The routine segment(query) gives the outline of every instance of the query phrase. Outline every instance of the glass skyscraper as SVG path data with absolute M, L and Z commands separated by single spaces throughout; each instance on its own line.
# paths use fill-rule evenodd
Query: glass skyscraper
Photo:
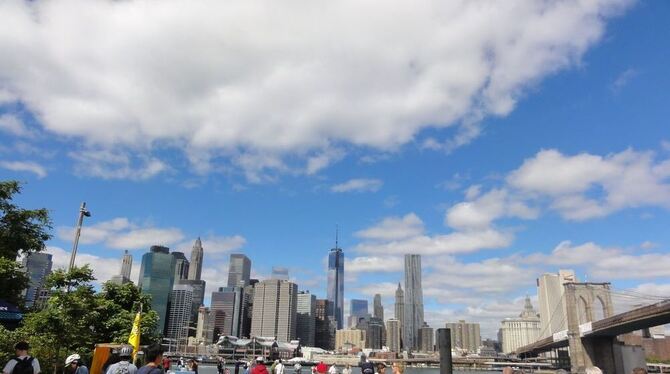
M 404 306 L 403 340 L 404 346 L 408 349 L 420 349 L 419 344 L 418 333 L 424 322 L 423 298 L 421 276 L 421 259 L 420 255 L 414 254 L 406 254 L 404 259 L 405 281 Z
M 158 246 L 152 246 L 149 253 L 143 254 L 138 285 L 143 292 L 152 296 L 152 309 L 158 313 L 159 317 L 159 322 L 157 328 L 158 333 L 162 333 L 164 329 L 166 321 L 168 304 L 174 283 L 175 258 L 170 254 L 168 247 Z
M 241 286 L 243 287 L 249 284 L 250 278 L 251 261 L 246 255 L 242 254 L 231 254 L 230 257 L 228 277 L 227 287 L 234 287 Z M 244 281 L 244 285 L 240 284 L 240 281 Z
M 336 247 L 332 249 L 329 254 L 328 269 L 328 277 L 327 298 L 332 304 L 332 310 L 330 314 L 336 323 L 338 329 L 343 329 L 343 303 L 344 299 L 343 295 L 344 291 L 344 257 L 342 249 L 337 247 L 336 243 Z
M 26 307 L 32 307 L 37 300 L 39 291 L 44 285 L 46 277 L 51 273 L 52 267 L 52 255 L 46 253 L 34 252 L 26 255 L 22 260 L 22 264 L 29 278 L 29 284 L 25 294 Z

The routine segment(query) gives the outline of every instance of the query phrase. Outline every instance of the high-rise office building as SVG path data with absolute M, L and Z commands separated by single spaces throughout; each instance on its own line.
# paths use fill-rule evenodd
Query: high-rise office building
M 223 335 L 240 337 L 242 327 L 244 312 L 244 306 L 243 297 L 244 289 L 241 287 L 220 287 L 218 291 L 212 292 L 211 301 L 211 309 L 215 314 L 215 327 L 219 333 Z M 216 312 L 224 312 L 224 319 L 216 321 Z
M 249 284 L 250 279 L 251 263 L 250 259 L 246 255 L 242 254 L 231 254 L 230 257 L 227 286 L 230 287 L 240 286 L 244 287 Z
M 358 299 L 352 299 L 350 302 L 350 316 L 364 317 L 369 314 L 368 309 L 369 311 L 368 304 L 368 300 Z
M 211 344 L 214 339 L 213 334 L 214 314 L 210 310 L 210 309 L 203 306 L 198 308 L 198 313 L 196 329 L 196 341 L 199 345 L 201 343 L 207 344 Z
M 332 308 L 331 315 L 336 323 L 337 329 L 343 329 L 344 295 L 344 255 L 342 250 L 338 245 L 338 241 L 336 240 L 335 248 L 330 250 L 328 262 L 328 275 L 327 298 L 332 304 Z
M 381 349 L 384 343 L 383 341 L 384 335 L 384 322 L 377 318 L 373 317 L 368 314 L 364 317 L 359 318 L 358 324 L 356 325 L 356 329 L 360 330 L 365 331 L 365 348 L 376 349 Z
M 191 313 L 193 290 L 190 286 L 177 284 L 171 292 L 169 313 L 166 336 L 171 339 L 175 339 L 177 344 L 184 344 L 188 336 L 188 331 Z
M 247 338 L 251 336 L 251 322 L 253 314 L 253 302 L 255 291 L 255 286 L 259 281 L 256 279 L 250 279 L 249 284 L 244 287 L 244 306 L 245 312 L 243 318 L 242 327 L 242 331 L 241 336 Z
M 419 350 L 422 352 L 434 352 L 434 331 L 425 321 L 423 325 L 419 330 L 418 336 L 419 340 Z
M 175 272 L 174 276 L 175 282 L 179 280 L 188 278 L 189 268 L 189 261 L 185 256 L 183 252 L 172 252 L 172 255 L 175 259 L 175 268 L 174 272 Z
M 397 319 L 399 324 L 400 332 L 400 347 L 402 348 L 403 344 L 403 340 L 402 336 L 403 334 L 404 312 L 404 293 L 400 283 L 398 283 L 398 287 L 395 292 L 394 315 L 395 319 Z
M 29 279 L 28 287 L 25 292 L 25 307 L 32 307 L 36 302 L 38 298 L 40 289 L 43 288 L 46 278 L 51 273 L 52 267 L 52 255 L 47 253 L 35 252 L 27 254 L 22 261 L 22 265 Z
M 400 320 L 393 318 L 386 321 L 386 344 L 391 352 L 399 353 L 401 349 L 400 334 Z
M 446 328 L 451 329 L 451 342 L 453 348 L 459 348 L 470 353 L 477 353 L 481 344 L 480 326 L 479 323 L 468 323 L 461 319 L 458 323 L 446 323 Z
M 533 307 L 530 299 L 527 295 L 525 302 L 524 309 L 517 318 L 506 318 L 501 322 L 502 326 L 500 331 L 502 348 L 503 353 L 512 353 L 518 348 L 535 342 L 538 338 L 540 331 L 540 319 Z
M 313 347 L 315 343 L 316 321 L 316 296 L 308 292 L 310 291 L 300 291 L 297 297 L 297 326 L 296 330 L 297 338 L 299 339 L 302 346 Z
M 197 323 L 197 316 L 199 308 L 204 304 L 204 299 L 206 286 L 206 282 L 203 280 L 198 280 L 183 279 L 179 280 L 175 280 L 175 284 L 187 285 L 193 288 L 193 304 L 191 314 L 191 324 L 194 325 Z
M 577 278 L 573 270 L 559 270 L 558 274 L 545 273 L 537 280 L 538 292 L 538 305 L 540 316 L 540 324 L 541 336 L 537 337 L 540 339 L 551 336 L 555 333 L 567 329 L 567 308 L 564 296 L 564 284 L 568 283 L 577 282 Z
M 404 267 L 405 273 L 404 315 L 403 332 L 403 338 L 404 346 L 409 349 L 419 349 L 418 332 L 419 328 L 423 326 L 424 320 L 423 299 L 421 277 L 421 259 L 420 255 L 414 254 L 406 254 Z
M 332 306 L 330 300 L 324 299 L 317 299 L 316 304 L 316 327 L 315 346 L 327 350 L 331 350 L 335 349 L 335 344 L 336 324 L 331 314 Z
M 285 267 L 277 266 L 273 266 L 272 268 L 271 279 L 276 280 L 289 280 L 289 269 Z
M 122 259 L 121 270 L 120 275 L 125 278 L 130 280 L 132 267 L 133 258 L 131 254 L 126 249 Z
M 281 342 L 288 342 L 295 339 L 296 335 L 297 319 L 297 297 L 298 293 L 296 284 L 289 281 L 283 280 L 270 279 L 259 282 L 255 287 L 254 294 L 252 323 L 251 324 L 251 335 L 257 337 L 274 337 Z
M 383 321 L 384 319 L 384 309 L 382 303 L 381 295 L 380 294 L 376 294 L 374 295 L 373 304 L 373 316 Z
M 204 252 L 202 246 L 201 239 L 198 237 L 196 240 L 192 249 L 190 263 L 188 273 L 188 279 L 195 280 L 201 280 L 202 265 Z
M 151 246 L 150 252 L 143 254 L 138 287 L 145 293 L 151 295 L 151 303 L 152 309 L 158 313 L 159 319 L 157 331 L 162 334 L 166 325 L 168 307 L 171 293 L 174 283 L 174 257 L 169 254 L 169 248 L 162 246 Z

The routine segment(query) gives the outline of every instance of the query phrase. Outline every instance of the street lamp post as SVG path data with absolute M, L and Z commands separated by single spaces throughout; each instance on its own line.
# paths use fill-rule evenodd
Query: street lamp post
M 91 213 L 86 208 L 86 203 L 82 202 L 79 213 L 73 245 L 68 271 L 69 273 L 73 269 L 75 261 L 77 249 L 82 227 L 83 221 L 83 216 L 90 217 Z

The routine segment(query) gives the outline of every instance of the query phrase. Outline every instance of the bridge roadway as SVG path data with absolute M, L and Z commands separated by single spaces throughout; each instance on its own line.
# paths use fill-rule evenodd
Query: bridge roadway
M 587 323 L 582 325 L 585 329 L 581 337 L 612 337 L 642 329 L 665 324 L 670 323 L 670 300 L 664 300 L 664 301 L 635 309 L 596 321 L 592 322 L 590 328 Z M 517 349 L 515 352 L 518 356 L 522 357 L 534 356 L 540 353 L 549 351 L 556 348 L 567 347 L 569 344 L 567 333 L 557 339 L 552 336 L 539 340 L 529 345 Z

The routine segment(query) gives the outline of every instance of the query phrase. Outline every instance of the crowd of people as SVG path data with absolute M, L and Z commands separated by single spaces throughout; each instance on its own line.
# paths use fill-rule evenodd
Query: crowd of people
M 163 350 L 159 343 L 143 348 L 145 364 L 139 368 L 132 363 L 133 348 L 129 345 L 122 345 L 110 358 L 103 367 L 103 374 L 164 374 L 171 370 L 171 362 L 169 358 L 163 356 Z M 2 374 L 41 374 L 42 370 L 38 359 L 29 354 L 30 347 L 27 342 L 22 341 L 15 344 L 15 356 L 7 362 L 3 369 Z M 266 360 L 262 357 L 257 357 L 254 364 L 235 362 L 235 374 L 287 374 L 285 364 L 279 359 L 272 362 L 269 369 L 266 365 Z M 74 353 L 66 358 L 63 374 L 89 374 L 89 370 L 78 353 Z M 320 362 L 311 368 L 311 374 L 352 374 L 352 369 L 350 365 L 346 365 L 340 370 L 335 363 L 329 367 L 324 362 Z M 376 366 L 364 357 L 360 364 L 361 374 L 386 374 L 387 366 L 380 362 Z M 198 374 L 198 363 L 192 359 L 186 361 L 181 357 L 177 362 L 177 371 L 187 371 Z M 219 359 L 217 366 L 218 374 L 231 374 L 223 359 Z M 392 374 L 403 374 L 405 366 L 397 362 L 392 365 Z M 602 370 L 596 367 L 590 367 L 586 369 L 586 374 L 603 374 Z M 303 374 L 301 363 L 294 363 L 293 368 L 294 374 Z M 634 368 L 631 374 L 647 374 L 647 370 L 643 368 Z M 519 372 L 511 368 L 504 368 L 502 374 L 514 374 Z M 557 374 L 568 372 L 559 370 Z M 242 366 L 243 372 L 239 373 Z

